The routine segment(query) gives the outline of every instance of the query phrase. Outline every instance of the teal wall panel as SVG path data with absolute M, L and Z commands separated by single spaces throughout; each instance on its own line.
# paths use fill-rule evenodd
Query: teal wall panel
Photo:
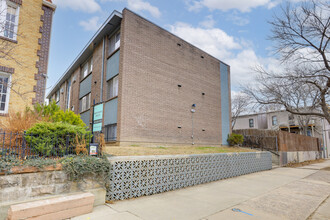
M 113 124 L 117 123 L 117 112 L 118 98 L 114 99 L 113 99 L 106 103 L 105 102 L 104 117 L 104 125 Z
M 91 73 L 88 77 L 83 80 L 80 84 L 79 94 L 79 98 L 81 98 L 90 92 L 91 92 L 92 75 Z
M 228 138 L 228 134 L 230 134 L 230 124 L 231 126 L 230 117 L 230 110 L 231 106 L 230 105 L 229 94 L 230 90 L 229 85 L 229 70 L 228 66 L 220 62 L 220 73 L 221 93 L 221 113 L 222 133 L 222 144 L 224 145 L 228 145 L 227 138 Z
M 106 79 L 107 81 L 118 74 L 119 74 L 119 65 L 120 51 L 118 51 L 110 57 L 107 61 Z
M 89 110 L 85 112 L 81 114 L 80 113 L 81 118 L 86 125 L 89 126 L 90 120 L 90 110 Z

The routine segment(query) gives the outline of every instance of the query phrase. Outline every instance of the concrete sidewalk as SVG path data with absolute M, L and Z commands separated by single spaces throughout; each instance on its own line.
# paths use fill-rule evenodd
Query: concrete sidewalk
M 278 168 L 268 171 L 261 172 L 214 182 L 151 196 L 122 201 L 118 201 L 113 204 L 108 204 L 94 208 L 93 213 L 73 218 L 75 220 L 106 220 L 110 219 L 127 220 L 145 219 L 143 220 L 170 219 L 188 220 L 199 219 L 283 219 L 330 219 L 330 159 L 325 162 L 298 168 Z M 244 212 L 236 212 L 232 211 L 233 207 L 239 209 Z

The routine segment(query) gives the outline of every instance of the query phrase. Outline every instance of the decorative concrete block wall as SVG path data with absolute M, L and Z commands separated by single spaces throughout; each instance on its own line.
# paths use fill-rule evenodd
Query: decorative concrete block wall
M 154 194 L 173 190 L 186 187 L 205 183 L 218 180 L 247 174 L 264 170 L 268 170 L 272 168 L 272 157 L 270 152 L 246 152 L 242 153 L 213 154 L 193 155 L 179 155 L 157 156 L 113 157 L 109 157 L 112 169 L 111 171 L 110 186 L 107 192 L 107 200 L 120 200 Z

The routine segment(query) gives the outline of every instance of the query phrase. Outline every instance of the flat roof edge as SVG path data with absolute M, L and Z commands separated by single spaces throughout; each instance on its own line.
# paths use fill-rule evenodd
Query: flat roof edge
M 88 48 L 91 44 L 101 33 L 105 28 L 108 23 L 116 16 L 120 18 L 122 18 L 122 14 L 116 10 L 114 10 L 102 25 L 98 30 L 88 42 L 78 55 L 70 65 L 60 78 L 54 85 L 46 97 L 48 100 L 51 96 L 51 95 L 55 93 L 55 91 L 60 87 L 58 86 L 64 82 L 61 82 L 67 80 L 65 79 L 73 70 L 72 69 L 77 62 L 78 62 L 80 58 Z

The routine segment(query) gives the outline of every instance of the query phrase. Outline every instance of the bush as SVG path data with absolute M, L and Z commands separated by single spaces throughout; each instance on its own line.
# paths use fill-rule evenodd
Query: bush
M 57 122 L 53 123 L 49 122 L 41 122 L 34 125 L 34 126 L 27 130 L 25 139 L 33 152 L 38 154 L 41 156 L 63 156 L 66 151 L 74 153 L 75 143 L 75 139 L 76 135 L 81 136 L 88 138 L 90 137 L 90 132 L 87 131 L 85 127 L 81 126 L 73 125 L 67 123 Z M 66 146 L 68 140 L 70 146 Z
M 8 117 L 4 117 L 0 122 L 0 128 L 6 131 L 7 132 L 14 132 L 12 133 L 22 132 L 28 129 L 36 123 L 38 122 L 38 117 L 32 112 L 28 109 L 27 109 L 23 112 L 19 112 L 15 113 L 11 112 L 9 113 Z
M 71 124 L 71 125 L 86 126 L 86 124 L 81 120 L 80 116 L 69 110 L 66 111 L 60 110 L 60 108 L 56 103 L 55 101 L 52 102 L 48 104 L 50 105 L 43 105 L 37 104 L 34 108 L 35 114 L 39 116 L 40 117 L 42 117 L 43 121 L 56 122 L 61 122 Z
M 82 126 L 80 127 L 85 127 L 86 125 L 82 120 L 80 117 L 80 115 L 78 115 L 71 111 L 64 111 L 60 110 L 56 112 L 49 118 L 54 122 L 60 122 L 67 123 L 73 125 Z
M 48 118 L 52 116 L 57 112 L 60 111 L 60 107 L 59 107 L 54 100 L 47 105 L 41 104 L 36 104 L 34 107 L 34 112 L 41 117 L 46 118 Z
M 71 180 L 76 180 L 83 179 L 84 175 L 95 174 L 99 177 L 102 177 L 104 182 L 105 182 L 109 179 L 110 173 L 110 164 L 106 157 L 100 157 L 102 158 L 91 156 L 67 156 L 59 160 L 62 165 L 63 170 L 67 173 Z
M 230 146 L 239 145 L 241 145 L 243 143 L 244 139 L 243 135 L 239 134 L 232 133 L 228 138 L 227 141 L 228 142 Z

